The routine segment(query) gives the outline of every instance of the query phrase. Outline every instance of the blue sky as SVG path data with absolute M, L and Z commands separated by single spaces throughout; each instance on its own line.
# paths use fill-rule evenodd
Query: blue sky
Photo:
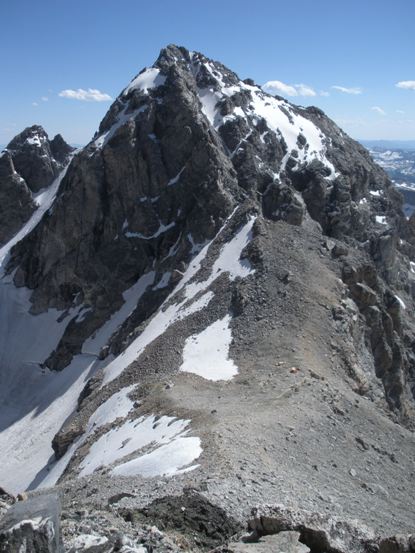
M 161 48 L 170 43 L 183 45 L 220 61 L 238 73 L 241 78 L 252 77 L 259 85 L 271 81 L 270 89 L 302 105 L 318 105 L 355 138 L 374 139 L 415 139 L 415 0 L 350 0 L 343 2 L 332 0 L 256 0 L 212 0 L 208 2 L 155 0 L 151 2 L 139 0 L 2 0 L 0 8 L 1 29 L 0 143 L 6 143 L 26 126 L 36 123 L 42 124 L 51 136 L 59 131 L 71 143 L 85 143 L 90 139 L 110 104 L 109 100 L 95 101 L 106 95 L 113 99 L 141 68 L 154 62 Z M 77 89 L 100 91 L 86 94 Z M 400 82 L 407 82 L 400 88 L 395 85 Z

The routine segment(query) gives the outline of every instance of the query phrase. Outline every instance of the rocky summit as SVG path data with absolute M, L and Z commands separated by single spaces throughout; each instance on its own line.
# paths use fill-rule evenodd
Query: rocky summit
M 10 143 L 0 159 L 0 271 L 0 485 L 5 489 L 0 522 L 0 551 L 19 551 L 25 539 L 40 551 L 94 552 L 215 551 L 231 552 L 394 553 L 415 551 L 414 524 L 415 322 L 415 217 L 407 218 L 402 211 L 403 200 L 388 177 L 365 150 L 316 107 L 304 108 L 266 93 L 250 79 L 243 80 L 220 63 L 173 45 L 163 49 L 153 66 L 143 69 L 116 98 L 90 143 L 75 153 L 58 134 L 51 142 L 41 127 L 28 128 Z M 22 492 L 23 507 L 12 498 Z

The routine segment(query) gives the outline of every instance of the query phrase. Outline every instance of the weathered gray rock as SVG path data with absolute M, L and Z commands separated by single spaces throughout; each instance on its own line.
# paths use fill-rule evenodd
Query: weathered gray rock
M 299 532 L 289 531 L 283 531 L 277 534 L 264 536 L 257 541 L 253 542 L 240 542 L 226 546 L 229 553 L 309 553 L 310 549 L 305 545 L 299 542 L 300 534 Z
M 264 215 L 268 218 L 274 220 L 282 220 L 294 225 L 301 225 L 304 215 L 304 207 L 303 202 L 300 201 L 293 190 L 288 186 L 279 186 L 273 182 L 267 188 L 263 195 L 262 202 Z
M 411 535 L 407 536 L 398 535 L 381 540 L 379 544 L 379 553 L 411 553 L 415 552 L 415 536 Z
M 60 502 L 57 494 L 47 494 L 28 499 L 14 504 L 0 521 L 0 553 L 62 553 L 60 530 Z
M 344 521 L 330 515 L 290 509 L 282 505 L 264 505 L 254 509 L 249 524 L 250 529 L 262 535 L 276 534 L 283 531 L 295 531 L 300 533 L 301 541 L 310 547 L 312 551 L 331 551 L 337 553 L 371 553 L 376 551 L 376 536 L 372 530 L 357 521 Z
M 55 453 L 56 459 L 60 459 L 66 452 L 69 447 L 77 437 L 81 435 L 84 431 L 84 427 L 77 418 L 73 418 L 72 420 L 67 422 L 64 426 L 54 437 L 52 441 L 52 446 Z
M 9 493 L 0 486 L 0 519 L 7 511 L 10 507 L 10 506 L 14 504 L 16 500 L 14 496 L 13 495 Z

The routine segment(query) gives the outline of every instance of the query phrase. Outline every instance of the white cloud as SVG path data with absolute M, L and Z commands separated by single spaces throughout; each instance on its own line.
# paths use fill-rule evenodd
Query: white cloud
M 415 90 L 415 81 L 413 80 L 410 80 L 406 81 L 401 81 L 397 83 L 396 84 L 395 86 L 399 88 L 411 90 Z
M 330 96 L 330 93 L 327 91 L 320 91 L 320 96 L 326 97 Z
M 362 94 L 362 89 L 359 87 L 346 87 L 337 85 L 333 85 L 331 88 L 340 92 L 347 94 L 353 95 L 357 95 Z
M 317 95 L 315 91 L 310 86 L 301 83 L 299 84 L 293 85 L 296 89 L 299 96 L 315 96 Z
M 302 83 L 298 84 L 290 85 L 277 80 L 273 80 L 265 83 L 262 88 L 266 91 L 270 93 L 281 93 L 287 96 L 309 96 L 309 97 L 317 95 L 313 88 L 309 86 Z
M 66 89 L 59 92 L 59 96 L 61 97 L 83 101 L 93 101 L 97 102 L 108 101 L 112 100 L 111 96 L 96 89 L 92 89 L 90 88 L 86 90 L 80 88 L 76 90 L 72 89 Z
M 405 111 L 398 109 L 397 108 L 396 113 L 401 114 L 405 114 Z
M 49 99 L 48 97 L 44 96 L 42 96 L 41 99 L 43 102 L 47 102 Z
M 282 82 L 277 80 L 268 81 L 264 84 L 262 88 L 268 92 L 273 93 L 280 92 L 288 96 L 297 96 L 298 94 L 295 88 Z
M 373 106 L 372 108 L 371 106 L 371 110 L 381 115 L 386 115 L 386 113 L 381 107 L 377 106 Z
M 38 106 L 38 103 L 37 102 L 32 102 L 32 106 L 36 106 L 34 107 Z

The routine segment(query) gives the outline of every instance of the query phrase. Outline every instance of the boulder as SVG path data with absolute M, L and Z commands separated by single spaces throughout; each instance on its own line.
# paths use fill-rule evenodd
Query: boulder
M 310 549 L 299 541 L 300 533 L 291 531 L 284 531 L 274 535 L 263 536 L 258 541 L 252 542 L 239 542 L 228 545 L 227 550 L 230 553 L 309 553 Z
M 63 553 L 60 532 L 60 515 L 61 511 L 60 500 L 56 494 L 47 494 L 33 497 L 25 501 L 15 503 L 0 521 L 0 553 Z
M 301 542 L 305 544 L 313 551 L 328 551 L 338 553 L 371 553 L 376 551 L 376 536 L 373 531 L 358 521 L 345 521 L 328 514 L 315 513 L 303 510 L 291 509 L 280 504 L 264 505 L 254 508 L 252 512 L 252 517 L 249 521 L 249 529 L 261 535 L 277 534 L 283 531 L 294 531 L 300 533 Z

